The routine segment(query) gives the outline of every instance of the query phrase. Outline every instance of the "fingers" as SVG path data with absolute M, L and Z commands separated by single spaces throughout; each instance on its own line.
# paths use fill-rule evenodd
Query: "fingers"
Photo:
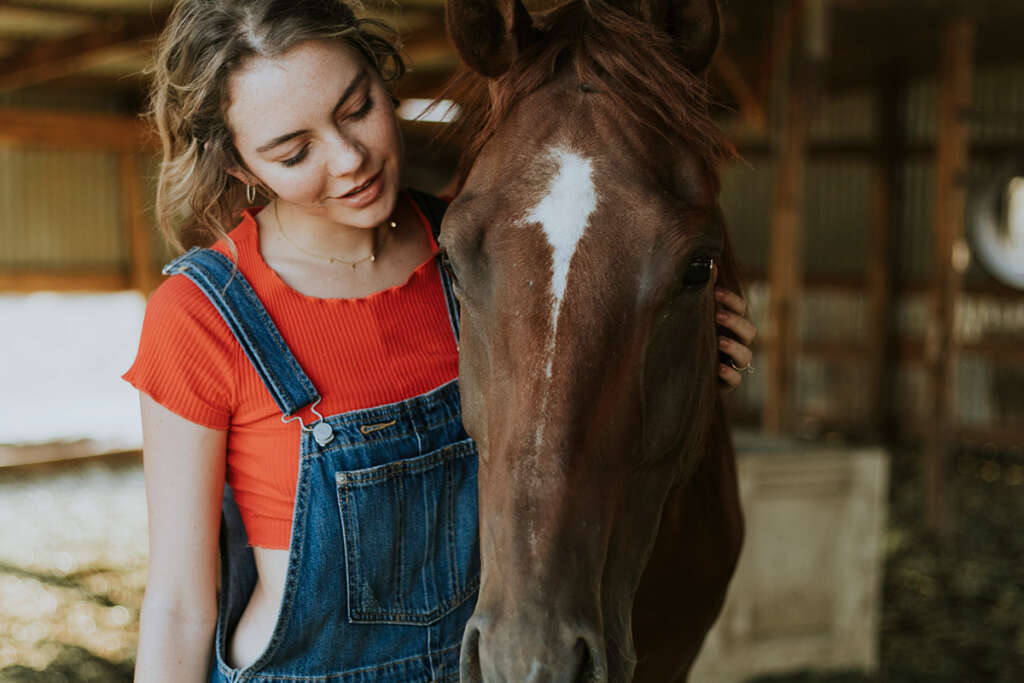
M 716 317 L 719 324 L 733 332 L 745 345 L 749 345 L 755 337 L 757 332 L 756 326 L 744 317 L 746 312 L 746 302 L 740 297 L 734 293 L 723 289 L 716 289 L 716 298 L 720 304 Z
M 718 345 L 719 349 L 729 356 L 738 368 L 746 368 L 750 363 L 752 359 L 752 352 L 748 347 L 739 342 L 721 335 L 718 339 Z
M 723 288 L 716 288 L 715 297 L 719 305 L 716 315 L 716 320 L 721 327 L 733 333 L 738 339 L 733 339 L 726 335 L 719 335 L 718 340 L 718 347 L 731 361 L 735 368 L 728 362 L 719 364 L 718 373 L 723 391 L 730 391 L 741 384 L 742 375 L 736 368 L 749 368 L 753 354 L 748 347 L 756 336 L 757 328 L 753 323 L 746 319 L 747 307 L 745 300 L 737 294 Z
M 716 315 L 716 319 L 719 324 L 735 333 L 742 343 L 748 345 L 751 343 L 756 335 L 757 330 L 756 326 L 747 319 L 733 313 L 728 312 L 724 310 L 720 310 Z
M 716 288 L 715 293 L 715 297 L 717 301 L 740 316 L 746 315 L 746 303 L 744 299 L 735 293 L 723 288 Z
M 740 373 L 725 364 L 719 364 L 718 373 L 719 378 L 723 381 L 725 385 L 724 389 L 727 390 L 735 389 L 741 382 L 741 377 Z

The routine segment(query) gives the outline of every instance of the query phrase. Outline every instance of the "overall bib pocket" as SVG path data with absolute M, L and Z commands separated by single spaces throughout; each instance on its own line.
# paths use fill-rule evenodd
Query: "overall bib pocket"
M 476 592 L 480 576 L 478 537 L 477 476 L 477 450 L 472 440 L 466 439 L 424 455 L 361 470 L 337 472 L 336 479 L 346 563 L 348 618 L 352 623 L 429 624 L 436 622 Z

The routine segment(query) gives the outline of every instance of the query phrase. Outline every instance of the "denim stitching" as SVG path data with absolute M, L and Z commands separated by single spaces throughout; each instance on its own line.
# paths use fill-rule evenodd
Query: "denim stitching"
M 358 591 L 361 584 L 358 573 L 358 566 L 353 555 L 353 549 L 357 546 L 358 534 L 350 514 L 350 509 L 348 493 L 348 488 L 343 486 L 336 475 L 336 486 L 338 493 L 339 512 L 342 524 L 342 536 L 343 550 L 346 560 L 346 603 L 349 621 L 353 619 L 353 606 L 354 602 L 353 587 Z
M 467 439 L 457 443 L 446 446 L 430 456 L 421 462 L 409 463 L 402 461 L 395 461 L 362 470 L 355 470 L 344 473 L 347 486 L 362 486 L 375 483 L 398 474 L 419 474 L 445 461 L 458 459 L 474 454 L 472 441 Z M 374 470 L 372 473 L 366 470 Z
M 405 573 L 403 569 L 405 565 L 405 549 L 407 508 L 408 502 L 405 494 L 404 479 L 398 477 L 391 479 L 395 497 L 398 517 L 395 527 L 400 530 L 397 536 L 396 551 L 394 559 L 395 564 L 393 568 L 395 593 L 399 607 L 405 610 L 404 597 L 408 594 L 402 582 Z M 378 604 L 378 611 L 388 611 Z
M 454 531 L 455 525 L 455 497 L 454 493 L 455 485 L 455 470 L 453 462 L 447 461 L 444 466 L 447 477 L 446 500 L 448 508 L 446 531 L 448 539 L 449 562 L 448 566 L 449 580 L 449 589 L 458 592 L 460 588 L 458 578 L 456 544 Z
M 344 498 L 344 521 L 350 526 L 352 539 L 345 530 L 344 539 L 348 575 L 357 579 L 355 587 L 361 598 L 358 605 L 350 601 L 348 605 L 349 619 L 356 623 L 375 623 L 396 624 L 409 623 L 426 624 L 433 623 L 442 618 L 475 592 L 479 584 L 479 576 L 463 588 L 456 577 L 458 564 L 455 554 L 454 514 L 454 461 L 476 454 L 470 438 L 456 443 L 447 445 L 431 456 L 415 458 L 416 464 L 398 461 L 362 470 L 337 472 L 335 477 L 339 495 Z M 362 578 L 358 553 L 358 523 L 355 517 L 355 505 L 349 502 L 349 490 L 387 481 L 398 506 L 398 529 L 404 529 L 405 514 L 402 475 L 419 474 L 439 466 L 444 466 L 447 478 L 448 518 L 445 526 L 449 549 L 449 592 L 454 593 L 433 607 L 411 611 L 407 608 L 388 609 L 366 593 L 368 587 Z M 400 582 L 404 575 L 405 534 L 400 534 L 396 540 L 397 567 L 392 567 L 395 579 L 395 595 L 398 600 L 406 595 Z M 346 588 L 350 597 L 353 587 L 351 582 Z

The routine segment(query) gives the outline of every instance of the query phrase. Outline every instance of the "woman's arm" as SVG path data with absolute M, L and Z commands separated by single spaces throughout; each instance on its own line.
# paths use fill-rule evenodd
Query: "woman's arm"
M 220 512 L 225 473 L 226 432 L 197 425 L 162 407 L 146 394 L 140 393 L 144 447 L 144 468 L 149 524 L 149 558 L 147 583 L 140 616 L 140 628 L 135 681 L 143 683 L 163 682 L 188 683 L 206 681 L 217 615 L 216 590 Z

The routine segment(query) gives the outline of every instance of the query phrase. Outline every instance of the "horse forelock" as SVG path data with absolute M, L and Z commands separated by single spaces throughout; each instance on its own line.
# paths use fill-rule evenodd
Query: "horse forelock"
M 513 109 L 524 98 L 552 81 L 562 68 L 573 68 L 580 83 L 610 98 L 612 105 L 628 115 L 638 127 L 647 129 L 666 139 L 670 144 L 687 146 L 713 168 L 737 154 L 709 113 L 711 102 L 706 79 L 683 66 L 674 38 L 642 20 L 607 3 L 594 0 L 573 0 L 547 13 L 543 21 L 544 38 L 528 46 L 507 72 L 491 80 L 464 67 L 453 77 L 439 97 L 459 103 L 461 116 L 443 135 L 465 141 L 459 172 L 460 190 L 476 158 Z M 713 177 L 717 193 L 717 176 Z

